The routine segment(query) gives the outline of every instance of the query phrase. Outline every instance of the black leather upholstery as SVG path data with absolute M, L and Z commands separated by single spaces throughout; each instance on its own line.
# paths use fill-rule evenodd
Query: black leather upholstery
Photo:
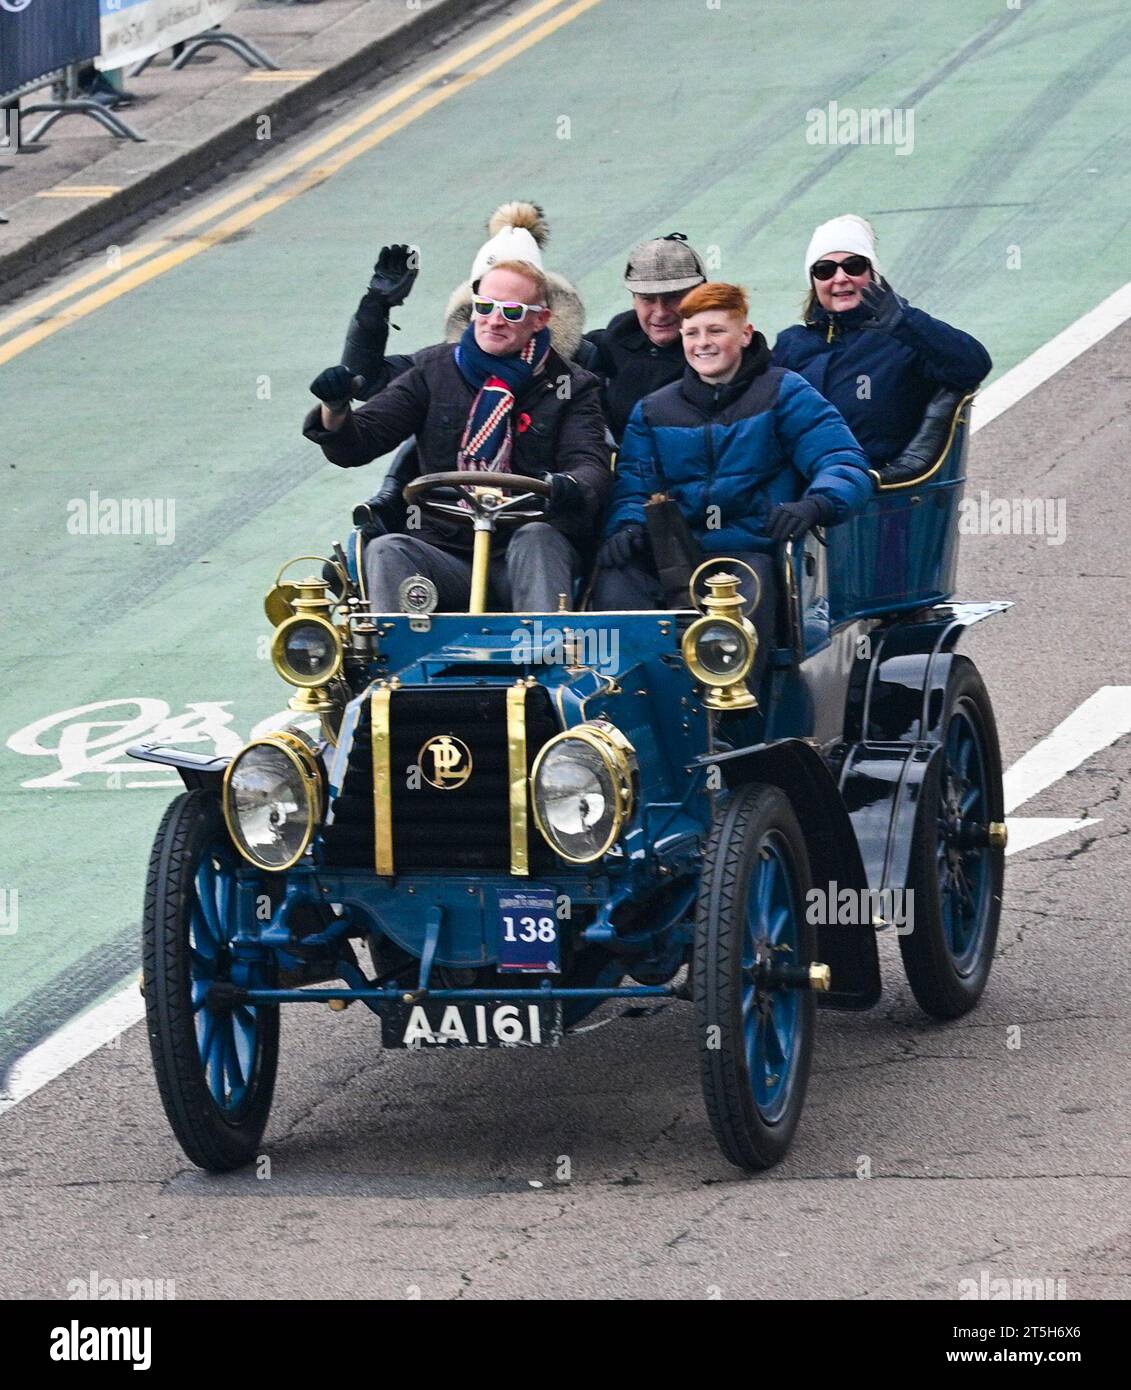
M 910 483 L 932 468 L 939 459 L 949 438 L 955 413 L 962 401 L 969 393 L 961 390 L 942 388 L 929 401 L 919 428 L 902 453 L 890 463 L 877 471 L 882 485 Z

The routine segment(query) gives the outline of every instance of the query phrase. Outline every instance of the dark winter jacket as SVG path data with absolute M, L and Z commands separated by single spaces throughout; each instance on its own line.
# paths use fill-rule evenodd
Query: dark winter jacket
M 777 503 L 795 501 L 804 494 L 828 498 L 836 511 L 831 525 L 860 510 L 875 491 L 866 458 L 838 411 L 798 374 L 769 364 L 764 340 L 757 334 L 734 383 L 712 389 L 688 366 L 682 378 L 640 401 L 630 418 L 618 458 L 613 503 L 606 529 L 607 536 L 629 523 L 645 524 L 644 504 L 653 492 L 665 491 L 675 499 L 705 553 L 773 549 L 766 527 L 767 515 Z
M 417 437 L 417 474 L 456 470 L 458 449 L 476 393 L 456 366 L 454 344 L 438 344 L 415 354 L 413 365 L 356 410 L 350 412 L 339 431 L 326 431 L 322 426 L 319 405 L 305 418 L 303 435 L 320 445 L 328 461 L 342 467 L 359 467 L 385 454 L 411 436 Z M 583 490 L 587 505 L 585 515 L 551 522 L 583 548 L 599 528 L 611 487 L 610 455 L 596 378 L 550 351 L 544 371 L 518 396 L 515 409 L 521 420 L 515 430 L 511 472 L 535 476 L 547 471 L 570 473 Z M 424 510 L 417 536 L 448 549 L 471 550 L 472 526 L 435 516 Z M 504 549 L 511 529 L 502 525 L 496 533 L 495 552 Z M 521 416 L 529 417 L 523 429 Z
M 584 342 L 591 345 L 593 351 L 581 359 L 586 367 L 602 378 L 604 385 L 603 398 L 606 416 L 615 439 L 622 440 L 631 413 L 638 402 L 661 387 L 681 378 L 686 367 L 681 337 L 662 347 L 654 345 L 640 327 L 635 311 L 629 310 L 614 317 L 606 328 L 585 334 Z
M 874 311 L 865 304 L 843 313 L 832 313 L 814 304 L 808 323 L 791 326 L 778 335 L 772 355 L 776 365 L 798 372 L 840 411 L 873 465 L 882 466 L 898 456 L 920 425 L 928 401 L 940 386 L 973 391 L 993 367 L 989 355 L 976 338 L 905 304 L 902 320 L 890 334 L 859 327 Z

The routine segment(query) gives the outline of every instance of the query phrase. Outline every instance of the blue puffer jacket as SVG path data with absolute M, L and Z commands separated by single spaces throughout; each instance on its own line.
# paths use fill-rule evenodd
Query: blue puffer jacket
M 766 527 L 767 516 L 776 503 L 796 501 L 805 493 L 828 498 L 835 512 L 831 525 L 860 510 L 875 490 L 865 456 L 838 411 L 798 374 L 768 364 L 764 344 L 760 355 L 748 349 L 745 366 L 729 386 L 710 388 L 689 367 L 678 381 L 642 399 L 630 417 L 618 459 L 613 498 L 606 536 L 631 523 L 646 524 L 644 505 L 653 492 L 665 491 L 676 501 L 706 553 L 773 549 Z
M 838 315 L 815 305 L 810 314 L 810 322 L 789 327 L 779 335 L 773 349 L 774 363 L 800 373 L 840 411 L 874 466 L 894 460 L 911 439 L 920 424 L 929 399 L 942 386 L 973 391 L 990 371 L 993 364 L 984 347 L 973 337 L 905 303 L 902 320 L 890 334 L 859 327 L 874 312 L 866 304 Z

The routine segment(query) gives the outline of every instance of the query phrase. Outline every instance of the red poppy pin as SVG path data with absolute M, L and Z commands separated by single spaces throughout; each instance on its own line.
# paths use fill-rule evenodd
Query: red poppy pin
M 530 415 L 524 412 L 518 416 L 518 433 L 524 433 L 529 429 L 532 423 Z

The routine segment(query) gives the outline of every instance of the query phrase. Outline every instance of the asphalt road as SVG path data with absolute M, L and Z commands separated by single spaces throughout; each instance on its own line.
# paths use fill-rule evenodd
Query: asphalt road
M 747 1180 L 718 1157 L 701 1104 L 689 1006 L 674 1003 L 632 1018 L 609 1006 L 558 1051 L 422 1055 L 381 1051 L 361 1010 L 286 1009 L 279 1086 L 260 1169 L 218 1179 L 187 1167 L 157 1105 L 143 1032 L 135 1028 L 0 1117 L 0 1297 L 67 1296 L 69 1281 L 100 1276 L 173 1280 L 177 1297 L 956 1298 L 965 1278 L 1063 1278 L 1069 1298 L 1131 1294 L 1127 1113 L 1131 812 L 1120 794 L 1131 773 L 1131 740 L 1123 738 L 1019 808 L 1019 815 L 1093 817 L 1098 823 L 1009 857 L 999 956 L 981 1008 L 947 1027 L 923 1019 L 902 980 L 895 940 L 881 940 L 886 996 L 870 1015 L 822 1014 L 808 1105 L 791 1154 L 773 1173 Z M 284 439 L 303 407 L 302 386 L 332 348 L 373 235 L 363 160 L 255 231 L 60 333 L 7 367 L 25 393 L 15 525 L 33 524 L 16 582 L 29 613 L 50 564 L 63 593 L 38 630 L 11 634 L 20 708 L 4 704 L 4 734 L 37 715 L 113 697 L 221 700 L 237 689 L 243 726 L 283 702 L 253 652 L 272 560 L 302 549 L 353 496 Z M 1014 599 L 1016 606 L 966 639 L 990 686 L 1008 766 L 1102 686 L 1130 686 L 1126 366 L 1131 327 L 1118 329 L 975 436 L 968 493 L 1065 501 L 1065 543 L 1025 535 L 964 537 L 960 596 Z M 86 960 L 93 995 L 120 979 L 108 943 L 129 940 L 149 836 L 166 794 L 146 786 L 26 787 L 59 764 L 12 753 L 0 796 L 20 861 L 27 927 L 2 943 L 11 1009 L 59 1007 L 61 964 Z M 1027 293 L 990 275 L 968 286 L 973 253 L 956 209 L 948 219 L 959 245 L 928 304 L 984 336 L 1005 368 L 1115 288 L 1089 260 L 1070 284 L 1027 282 Z M 122 491 L 130 469 L 181 472 L 184 542 L 143 553 L 59 546 L 31 564 L 40 512 L 89 484 Z M 432 211 L 444 265 L 404 328 L 421 332 L 466 260 L 461 242 L 493 206 L 498 179 L 454 210 Z M 271 347 L 271 316 L 294 313 L 282 266 L 325 256 L 333 294 L 317 295 L 308 342 Z M 567 231 L 584 179 L 531 149 L 523 176 L 559 192 L 557 221 L 579 280 L 595 242 Z M 538 60 L 568 86 L 601 78 L 574 62 L 594 34 L 568 31 Z M 892 230 L 893 274 L 929 264 L 930 222 Z M 388 143 L 395 169 L 436 158 L 438 131 L 425 122 Z M 44 422 L 48 391 L 61 380 L 83 383 L 76 408 Z M 267 490 L 262 514 L 231 516 L 239 471 L 244 493 Z M 619 216 L 651 231 L 639 177 Z M 612 246 L 590 297 L 613 312 Z M 274 377 L 271 405 L 253 404 L 259 353 Z M 1063 45 L 1073 34 L 1071 7 L 1043 7 Z M 931 29 L 933 72 L 963 43 Z M 997 339 L 989 329 L 1020 302 L 1034 312 Z M 1044 151 L 1071 166 L 1090 156 L 1087 142 Z M 332 213 L 349 252 L 313 239 Z M 1103 232 L 1115 246 L 1128 201 L 1113 202 Z M 110 365 L 130 390 L 109 410 Z M 14 950 L 39 974 L 21 993 Z M 95 823 L 113 850 L 81 848 Z M 781 315 L 792 260 L 780 255 Z M 672 208 L 694 207 L 671 178 Z M 444 121 L 488 119 L 475 105 Z M 224 335 L 246 323 L 250 347 Z M 797 222 L 821 201 L 817 181 Z M 161 375 L 177 357 L 193 370 Z M 1069 99 L 1061 76 L 1043 85 Z

